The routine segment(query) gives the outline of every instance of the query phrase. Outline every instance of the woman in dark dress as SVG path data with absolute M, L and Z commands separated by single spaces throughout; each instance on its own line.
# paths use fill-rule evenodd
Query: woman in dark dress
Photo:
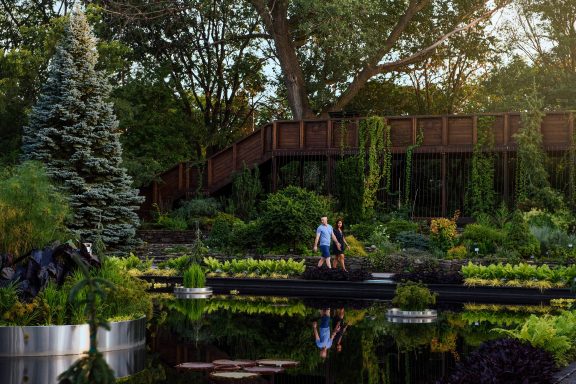
M 345 264 L 345 256 L 344 252 L 346 247 L 348 247 L 343 231 L 343 221 L 340 217 L 336 222 L 334 229 L 334 235 L 336 236 L 337 240 L 340 245 L 340 250 L 337 249 L 337 247 L 333 246 L 333 252 L 336 256 L 336 268 L 338 268 L 340 264 L 342 268 L 346 273 L 347 271 Z

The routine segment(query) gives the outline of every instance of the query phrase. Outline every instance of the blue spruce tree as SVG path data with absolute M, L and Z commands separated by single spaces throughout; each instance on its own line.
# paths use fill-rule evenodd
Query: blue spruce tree
M 95 70 L 98 57 L 95 38 L 84 14 L 78 9 L 71 15 L 63 37 L 49 65 L 48 77 L 37 102 L 31 112 L 29 125 L 24 127 L 23 144 L 24 159 L 40 160 L 46 165 L 48 174 L 68 196 L 73 213 L 70 228 L 85 241 L 95 241 L 99 238 L 108 246 L 116 247 L 132 244 L 139 221 L 136 212 L 143 199 L 131 185 L 132 181 L 121 164 L 122 149 L 119 139 L 118 122 L 113 111 L 113 104 L 109 101 L 110 87 L 108 80 L 102 72 Z

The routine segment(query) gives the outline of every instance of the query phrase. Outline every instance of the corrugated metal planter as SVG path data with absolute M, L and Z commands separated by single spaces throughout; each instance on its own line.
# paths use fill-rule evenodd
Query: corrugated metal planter
M 89 324 L 74 325 L 28 326 L 0 326 L 0 357 L 11 356 L 42 356 L 75 355 L 83 353 L 89 349 Z M 135 320 L 111 322 L 109 331 L 102 328 L 98 329 L 98 348 L 100 352 L 128 349 L 144 345 L 146 340 L 146 318 L 143 317 Z

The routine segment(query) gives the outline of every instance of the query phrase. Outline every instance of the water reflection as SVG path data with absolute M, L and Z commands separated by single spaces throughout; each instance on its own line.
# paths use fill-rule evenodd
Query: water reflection
M 164 370 L 167 378 L 155 382 L 172 384 L 187 383 L 211 383 L 208 372 L 176 371 L 175 366 L 187 362 L 212 362 L 219 359 L 237 360 L 286 359 L 299 361 L 300 365 L 267 378 L 267 383 L 273 379 L 276 384 L 290 383 L 375 384 L 410 383 L 433 383 L 451 371 L 457 361 L 484 341 L 496 337 L 490 330 L 494 327 L 493 319 L 504 319 L 496 325 L 514 327 L 522 317 L 511 311 L 494 315 L 485 308 L 441 308 L 436 321 L 430 324 L 407 324 L 390 322 L 385 316 L 390 304 L 385 302 L 336 302 L 332 300 L 305 300 L 265 297 L 216 296 L 208 300 L 185 302 L 167 297 L 160 301 L 155 320 L 150 329 L 153 336 L 149 341 L 150 350 L 158 356 L 156 364 Z
M 23 357 L 0 357 L 0 375 L 2 384 L 56 384 L 58 375 L 70 367 L 82 355 L 67 355 L 63 356 L 45 356 Z M 146 358 L 146 347 L 139 347 L 137 348 L 106 352 L 103 352 L 103 356 L 108 364 L 114 371 L 117 378 L 129 376 L 141 371 L 145 368 Z

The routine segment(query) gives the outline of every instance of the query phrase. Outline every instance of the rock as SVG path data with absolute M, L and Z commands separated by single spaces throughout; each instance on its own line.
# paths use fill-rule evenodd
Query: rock
M 12 268 L 10 267 L 6 267 L 2 269 L 0 273 L 0 278 L 3 279 L 8 280 L 12 280 L 14 276 L 15 272 L 16 271 Z

